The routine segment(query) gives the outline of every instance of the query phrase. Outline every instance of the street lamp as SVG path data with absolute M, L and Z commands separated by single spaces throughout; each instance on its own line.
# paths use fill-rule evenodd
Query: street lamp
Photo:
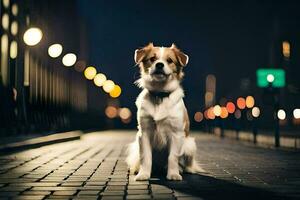
M 29 46 L 34 46 L 38 44 L 41 40 L 43 36 L 43 34 L 41 30 L 40 29 L 36 27 L 32 27 L 25 31 L 24 36 L 23 34 L 23 39 L 26 45 L 27 44 Z
M 61 55 L 63 48 L 61 44 L 55 44 L 51 45 L 48 49 L 48 53 L 50 57 L 55 58 L 59 57 Z
M 62 58 L 62 62 L 64 66 L 70 67 L 70 66 L 74 65 L 77 59 L 76 55 L 72 53 L 69 53 L 63 56 L 65 57 Z
M 97 74 L 94 78 L 94 80 L 93 80 L 95 85 L 99 87 L 103 86 L 104 83 L 107 79 L 105 75 L 101 73 Z
M 86 79 L 91 80 L 93 80 L 97 73 L 97 71 L 95 67 L 90 66 L 86 68 L 84 72 L 84 77 L 85 75 Z

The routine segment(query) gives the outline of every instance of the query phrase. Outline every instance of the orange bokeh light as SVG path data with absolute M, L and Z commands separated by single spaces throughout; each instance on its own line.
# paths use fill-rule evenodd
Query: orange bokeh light
M 254 97 L 252 96 L 247 96 L 246 99 L 246 107 L 248 108 L 252 108 L 254 106 L 255 102 Z
M 241 97 L 240 96 L 237 100 L 237 107 L 240 109 L 245 109 L 246 105 L 246 103 L 245 98 Z
M 194 120 L 197 122 L 201 122 L 203 120 L 203 116 L 202 112 L 196 112 L 194 115 Z
M 228 102 L 226 105 L 227 112 L 231 114 L 234 113 L 235 109 L 235 104 L 232 102 Z
M 227 118 L 228 116 L 228 112 L 226 107 L 221 107 L 221 113 L 220 117 L 223 119 Z
M 207 114 L 208 118 L 213 120 L 214 118 L 215 120 L 215 115 L 213 109 L 214 111 L 214 107 L 211 107 L 207 110 Z
M 112 119 L 113 118 L 117 117 L 118 113 L 118 111 L 116 107 L 112 106 L 108 106 L 105 110 L 105 113 L 107 117 Z

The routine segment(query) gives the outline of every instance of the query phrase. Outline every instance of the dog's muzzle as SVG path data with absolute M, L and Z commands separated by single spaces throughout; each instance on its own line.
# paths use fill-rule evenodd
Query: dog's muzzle
M 151 74 L 153 78 L 157 81 L 163 81 L 167 79 L 168 75 L 168 74 L 165 73 L 164 68 L 164 64 L 160 62 L 158 62 L 157 64 L 156 62 L 155 69 L 152 74 Z

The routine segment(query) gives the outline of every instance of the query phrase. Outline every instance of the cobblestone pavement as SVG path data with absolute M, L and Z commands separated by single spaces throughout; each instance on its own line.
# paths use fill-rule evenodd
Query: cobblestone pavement
M 35 149 L 26 150 L 21 152 L 0 156 L 0 199 L 95 199 L 200 199 L 296 199 L 300 197 L 300 152 L 261 148 L 231 140 L 221 139 L 215 136 L 200 134 L 196 135 L 198 147 L 198 158 L 203 168 L 209 173 L 200 175 L 183 175 L 184 181 L 165 181 L 165 175 L 156 175 L 148 181 L 135 182 L 128 172 L 125 161 L 125 152 L 126 144 L 133 140 L 134 136 L 133 132 L 119 131 L 111 132 L 106 130 L 105 132 L 91 133 L 86 135 L 80 140 L 50 145 Z

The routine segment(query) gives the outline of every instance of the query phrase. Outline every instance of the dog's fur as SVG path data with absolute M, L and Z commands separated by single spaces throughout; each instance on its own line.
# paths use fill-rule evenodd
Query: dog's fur
M 136 101 L 137 110 L 138 131 L 135 141 L 129 145 L 127 161 L 131 173 L 138 173 L 135 178 L 137 180 L 146 180 L 150 178 L 152 167 L 152 162 L 159 160 L 154 157 L 153 151 L 158 151 L 161 155 L 167 151 L 167 179 L 172 180 L 183 180 L 180 174 L 183 170 L 190 173 L 194 173 L 203 171 L 197 164 L 195 159 L 196 151 L 195 139 L 189 136 L 189 120 L 187 111 L 183 101 L 184 93 L 180 83 L 184 75 L 183 69 L 188 63 L 188 56 L 179 50 L 173 43 L 171 47 L 156 47 L 151 43 L 145 47 L 136 50 L 134 57 L 136 63 L 140 68 L 141 77 L 137 82 L 139 87 L 143 88 Z

